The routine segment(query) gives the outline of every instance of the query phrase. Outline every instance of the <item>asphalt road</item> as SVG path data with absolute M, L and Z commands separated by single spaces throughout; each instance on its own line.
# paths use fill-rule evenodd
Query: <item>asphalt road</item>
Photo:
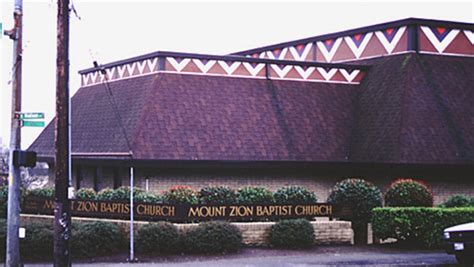
M 244 267 L 292 267 L 315 266 L 340 266 L 344 265 L 361 266 L 455 266 L 456 262 L 455 257 L 447 254 L 443 251 L 397 249 L 371 246 L 359 247 L 348 246 L 336 247 L 321 247 L 305 251 L 272 250 L 268 249 L 244 249 L 240 252 L 236 254 L 213 256 L 179 256 L 147 258 L 140 258 L 142 262 L 132 263 L 121 262 L 113 259 L 98 259 L 89 260 L 89 262 L 73 262 L 73 266 L 132 266 L 136 267 L 155 266 L 174 267 L 178 266 L 191 267 L 222 267 L 220 266 L 231 267 L 235 266 Z M 52 264 L 26 264 L 25 266 L 50 266 Z

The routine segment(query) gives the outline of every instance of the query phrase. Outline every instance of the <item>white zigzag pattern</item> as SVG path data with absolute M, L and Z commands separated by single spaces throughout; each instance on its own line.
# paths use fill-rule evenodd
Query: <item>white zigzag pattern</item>
M 268 58 L 273 59 L 279 60 L 280 59 L 284 59 L 288 50 L 288 48 L 287 47 L 283 48 L 279 56 L 278 57 L 277 59 L 273 53 L 273 51 L 269 51 L 267 52 Z
M 184 58 L 181 62 L 178 63 L 175 59 L 171 57 L 166 57 L 167 61 L 174 67 L 177 72 L 181 72 L 187 65 L 187 64 L 192 60 L 188 58 Z
M 284 78 L 293 67 L 294 66 L 289 65 L 285 65 L 282 70 L 278 65 L 272 64 L 271 65 L 272 69 L 275 71 L 280 78 Z
M 132 76 L 135 68 L 137 64 L 138 63 L 134 62 L 130 64 L 126 64 L 128 70 L 129 76 Z
M 344 39 L 346 42 L 346 43 L 352 51 L 358 60 L 365 49 L 370 40 L 373 35 L 373 32 L 368 32 L 370 33 L 365 34 L 364 38 L 359 47 L 356 46 L 356 45 L 350 36 L 344 37 Z
M 116 69 L 116 67 L 113 67 L 109 69 L 106 69 L 107 73 L 107 77 L 108 79 L 112 79 L 113 77 L 113 75 Z
M 300 66 L 295 66 L 296 71 L 299 73 L 304 80 L 307 80 L 310 75 L 314 72 L 315 68 L 316 67 L 309 67 L 305 70 Z
M 340 69 L 341 74 L 342 74 L 349 83 L 353 81 L 357 76 L 360 72 L 360 70 L 352 70 L 352 72 L 350 73 L 345 69 Z
M 307 43 L 309 44 L 306 44 L 304 49 L 302 55 L 300 56 L 296 48 L 293 46 L 290 47 L 290 52 L 294 59 L 298 61 L 305 61 L 312 47 L 312 43 Z
M 146 68 L 147 62 L 149 60 L 144 60 L 140 62 L 137 62 L 137 63 L 139 74 L 143 74 L 144 72 L 145 66 Z
M 405 32 L 406 26 L 402 26 L 404 27 L 399 28 L 397 32 L 392 40 L 392 42 L 389 42 L 387 38 L 385 36 L 382 31 L 379 31 L 375 32 L 375 33 L 377 37 L 384 47 L 388 54 L 391 54 L 396 46 L 400 40 L 404 32 Z
M 119 78 L 123 78 L 124 77 L 124 73 L 126 68 L 126 65 L 122 65 L 117 67 L 118 69 Z
M 445 37 L 441 42 L 438 39 L 429 27 L 423 26 L 421 26 L 422 31 L 424 32 L 426 37 L 430 40 L 431 43 L 436 49 L 439 53 L 443 53 L 444 51 L 447 47 L 454 39 L 460 31 L 456 29 L 452 29 Z
M 336 39 L 334 44 L 330 51 L 329 52 L 323 42 L 319 41 L 318 43 L 317 41 L 317 47 L 319 48 L 327 62 L 331 62 L 335 54 L 339 47 L 342 42 L 342 37 L 340 37 Z
M 225 70 L 228 75 L 231 75 L 241 64 L 241 62 L 231 62 L 233 63 L 229 66 L 225 61 L 218 61 L 218 64 Z
M 249 72 L 252 76 L 256 76 L 265 66 L 266 65 L 262 63 L 258 64 L 254 67 L 249 63 L 245 62 L 243 64 L 244 66 Z
M 197 59 L 193 59 L 193 61 L 201 71 L 201 72 L 206 73 L 213 67 L 216 62 L 216 60 L 209 60 L 205 65 L 201 60 Z
M 90 72 L 91 83 L 96 83 L 97 75 L 98 75 L 98 71 L 96 71 L 91 73 Z
M 467 38 L 469 39 L 470 43 L 474 45 L 474 32 L 469 30 L 465 30 L 463 31 Z
M 156 70 L 156 66 L 158 61 L 158 58 L 156 57 L 152 59 L 148 59 L 147 62 L 148 66 L 150 70 L 150 72 L 154 72 Z
M 336 73 L 338 69 L 337 68 L 333 68 L 328 71 L 321 67 L 317 67 L 317 69 L 321 75 L 325 78 L 326 81 L 329 81 Z

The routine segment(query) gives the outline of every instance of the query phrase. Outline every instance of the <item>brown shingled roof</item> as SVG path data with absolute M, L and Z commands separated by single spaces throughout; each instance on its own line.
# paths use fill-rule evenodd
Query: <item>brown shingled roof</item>
M 306 83 L 294 81 L 275 81 L 256 79 L 161 73 L 109 83 L 111 88 L 132 146 L 135 159 L 172 160 L 195 160 L 290 161 L 346 161 L 349 153 L 349 130 L 352 120 L 355 96 L 354 85 L 327 83 Z M 103 84 L 81 88 L 73 99 L 72 132 L 73 152 L 128 152 L 125 140 L 112 111 L 110 99 Z M 52 155 L 53 126 L 49 125 L 39 138 L 34 142 L 30 149 L 39 151 L 42 156 Z
M 346 162 L 446 164 L 474 165 L 474 75 L 474 58 L 410 54 L 375 59 L 363 62 L 372 66 L 361 85 L 255 79 L 243 78 L 161 73 L 110 82 L 111 88 L 136 159 L 151 160 L 193 160 Z M 73 152 L 128 152 L 126 142 L 113 111 L 104 84 L 81 88 L 72 100 Z M 40 156 L 53 157 L 53 126 L 49 125 L 29 149 L 39 151 Z
M 448 164 L 474 164 L 474 74 L 474 58 L 411 54 L 407 54 L 368 61 L 372 67 L 362 84 L 359 91 L 356 125 L 352 141 L 351 154 L 351 161 L 358 162 L 366 162 Z

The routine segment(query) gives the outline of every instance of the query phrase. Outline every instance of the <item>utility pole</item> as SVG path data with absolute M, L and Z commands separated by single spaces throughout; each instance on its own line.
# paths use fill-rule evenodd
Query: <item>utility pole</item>
M 14 29 L 5 32 L 13 41 L 13 62 L 12 101 L 11 128 L 9 167 L 7 217 L 7 231 L 6 266 L 20 266 L 20 261 L 19 237 L 20 215 L 20 167 L 13 162 L 14 160 L 13 154 L 15 150 L 21 150 L 21 128 L 20 121 L 17 115 L 21 110 L 22 52 L 22 0 L 15 0 L 14 13 L 13 11 L 14 21 Z
M 68 161 L 69 155 L 69 106 L 69 0 L 58 0 L 57 31 L 57 53 L 56 100 L 55 140 L 55 204 L 54 213 L 55 217 L 54 228 L 54 266 L 71 266 L 70 257 L 69 240 L 71 236 L 71 221 L 70 202 L 68 198 L 69 177 L 69 165 Z

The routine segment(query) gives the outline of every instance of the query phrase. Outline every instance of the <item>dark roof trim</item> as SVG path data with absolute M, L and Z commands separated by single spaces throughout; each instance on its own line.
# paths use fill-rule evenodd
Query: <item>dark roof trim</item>
M 376 31 L 394 27 L 407 26 L 414 25 L 433 26 L 459 29 L 474 30 L 474 24 L 470 23 L 438 20 L 427 19 L 411 18 L 405 19 L 389 22 L 368 26 L 322 35 L 307 38 L 286 42 L 276 44 L 242 51 L 230 54 L 233 55 L 244 55 L 262 52 L 279 48 L 291 46 L 299 44 L 325 40 L 332 39 L 344 36 L 349 36 L 357 34 Z
M 132 159 L 129 157 L 112 157 L 108 156 L 100 157 L 88 156 L 90 157 L 78 156 L 73 156 L 74 161 L 82 163 L 88 163 L 96 166 L 98 161 L 102 162 L 105 166 L 109 164 L 122 166 L 127 165 L 162 167 L 180 167 L 187 166 L 203 168 L 207 167 L 211 167 L 215 168 L 221 166 L 236 166 L 234 167 L 243 166 L 263 167 L 272 166 L 297 166 L 332 165 L 366 166 L 369 168 L 376 165 L 385 166 L 416 166 L 439 167 L 474 168 L 473 164 L 468 162 L 462 163 L 443 164 L 435 163 L 425 163 L 421 164 L 417 163 L 392 163 L 374 162 L 328 161 L 277 161 L 265 161 L 267 160 L 257 161 L 231 160 L 154 160 Z M 39 156 L 37 161 L 52 163 L 54 162 L 54 157 L 48 156 Z
M 186 58 L 210 60 L 235 61 L 255 63 L 278 64 L 286 65 L 309 66 L 328 68 L 340 68 L 352 70 L 354 69 L 363 70 L 367 70 L 371 67 L 362 65 L 348 64 L 343 64 L 325 63 L 301 61 L 277 60 L 245 57 L 234 55 L 211 55 L 203 54 L 187 53 L 164 51 L 159 51 L 151 53 L 106 64 L 102 65 L 98 68 L 95 67 L 86 69 L 79 71 L 79 74 L 85 74 L 103 69 L 143 60 L 158 57 L 171 57 Z

